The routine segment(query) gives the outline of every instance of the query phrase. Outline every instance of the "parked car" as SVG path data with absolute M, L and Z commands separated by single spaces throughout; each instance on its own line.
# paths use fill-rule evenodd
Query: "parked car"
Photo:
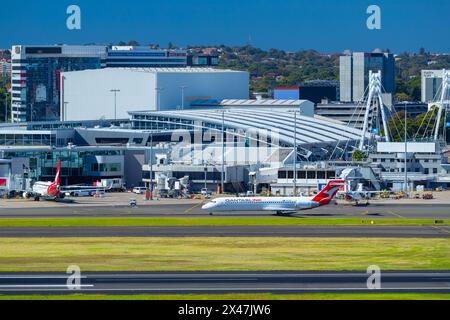
M 200 193 L 201 193 L 202 196 L 206 197 L 210 197 L 212 195 L 212 191 L 211 191 L 206 188 L 202 188 Z
M 132 192 L 136 194 L 144 194 L 146 192 L 147 188 L 145 187 L 135 187 Z
M 66 191 L 65 196 L 78 197 L 85 197 L 92 196 L 92 191 L 90 190 L 78 190 L 76 191 L 67 192 Z

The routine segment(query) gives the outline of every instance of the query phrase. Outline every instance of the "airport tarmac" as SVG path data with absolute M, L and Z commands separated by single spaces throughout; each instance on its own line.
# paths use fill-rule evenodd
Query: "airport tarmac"
M 157 227 L 153 226 L 149 227 L 137 226 L 122 226 L 120 227 L 4 227 L 0 228 L 0 238 L 53 237 L 347 237 L 361 237 L 368 238 L 372 237 L 391 238 L 441 238 L 450 239 L 450 226 L 328 226 L 171 226 Z
M 155 201 L 148 205 L 140 205 L 138 202 L 138 207 L 133 208 L 124 204 L 114 204 L 98 206 L 87 206 L 83 204 L 75 203 L 57 207 L 43 206 L 41 201 L 38 205 L 32 201 L 33 206 L 29 206 L 25 208 L 12 208 L 4 206 L 0 207 L 0 218 L 10 218 L 29 217 L 41 218 L 90 217 L 165 217 L 169 216 L 180 217 L 194 217 L 207 216 L 209 213 L 201 209 L 202 201 L 191 202 L 173 200 L 164 202 Z M 290 215 L 291 218 L 299 218 L 316 217 L 325 218 L 329 217 L 334 218 L 367 218 L 374 219 L 381 218 L 386 219 L 390 218 L 399 219 L 405 218 L 412 219 L 450 219 L 450 204 L 415 204 L 391 205 L 388 203 L 374 203 L 368 206 L 360 207 L 348 205 L 332 205 L 324 206 L 310 210 L 300 211 L 298 213 Z M 213 215 L 218 216 L 263 217 L 274 216 L 274 212 L 218 212 Z
M 367 288 L 368 274 L 362 271 L 342 272 L 329 271 L 317 272 L 293 271 L 282 271 L 260 272 L 251 271 L 247 272 L 81 272 L 80 287 L 71 291 L 67 286 L 67 273 L 0 273 L 0 294 L 72 294 L 76 293 L 95 294 L 147 294 L 232 293 L 318 293 L 332 292 L 347 293 L 354 292 L 359 293 L 363 292 L 380 293 L 394 292 L 407 293 L 425 292 L 430 293 L 450 293 L 450 271 L 381 271 L 381 288 L 376 290 Z

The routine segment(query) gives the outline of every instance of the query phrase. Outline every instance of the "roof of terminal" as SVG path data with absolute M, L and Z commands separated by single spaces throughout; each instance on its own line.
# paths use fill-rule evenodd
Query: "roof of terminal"
M 205 110 L 199 109 L 187 110 L 150 112 L 146 111 L 136 112 L 128 112 L 131 116 L 137 115 L 160 116 L 172 123 L 177 123 L 177 120 L 169 120 L 172 119 L 183 119 L 218 125 L 222 125 L 222 112 L 224 115 L 224 123 L 227 128 L 244 129 L 244 130 L 257 129 L 278 131 L 280 140 L 293 144 L 294 140 L 294 113 L 292 112 L 277 110 L 235 108 L 237 109 L 209 109 Z M 297 144 L 306 144 L 335 143 L 338 141 L 359 140 L 362 134 L 361 130 L 357 129 L 321 118 L 310 117 L 297 114 Z M 136 118 L 136 121 L 152 121 L 141 118 Z

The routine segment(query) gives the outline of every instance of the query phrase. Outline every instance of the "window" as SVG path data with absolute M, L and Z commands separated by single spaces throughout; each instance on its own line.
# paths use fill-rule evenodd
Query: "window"
M 287 172 L 285 171 L 279 171 L 278 174 L 278 179 L 286 179 L 287 175 Z
M 438 169 L 437 168 L 433 168 L 433 174 L 437 174 L 438 173 Z
M 293 179 L 294 175 L 293 176 L 293 171 L 288 171 L 288 179 Z

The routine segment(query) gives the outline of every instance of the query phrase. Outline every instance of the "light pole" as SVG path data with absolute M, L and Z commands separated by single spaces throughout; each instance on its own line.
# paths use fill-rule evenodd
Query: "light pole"
M 225 150 L 224 131 L 224 112 L 222 109 L 222 128 L 221 132 L 222 138 L 222 147 L 221 172 L 221 193 L 224 193 L 224 156 Z
M 207 189 L 207 173 L 208 169 L 206 164 L 205 166 L 204 169 L 204 188 L 206 192 Z
M 404 164 L 405 178 L 404 185 L 405 183 L 405 188 L 404 188 L 406 196 L 408 196 L 408 181 L 407 162 L 407 107 L 406 103 L 404 107 L 405 109 L 405 116 L 404 120 L 405 124 L 404 132 L 405 146 L 405 153 Z
M 296 127 L 297 121 L 297 111 L 295 111 L 294 114 L 294 170 L 293 191 L 294 198 L 297 194 L 297 125 Z
M 150 135 L 150 155 L 149 159 L 150 169 L 150 200 L 153 200 L 153 131 L 151 131 Z
M 186 88 L 187 90 L 188 86 L 180 86 L 181 92 L 181 96 L 182 100 L 181 105 L 181 109 L 184 110 L 184 92 Z
M 117 99 L 117 93 L 120 92 L 120 89 L 112 89 L 109 91 L 114 93 L 114 120 L 117 120 L 117 103 L 116 105 Z

